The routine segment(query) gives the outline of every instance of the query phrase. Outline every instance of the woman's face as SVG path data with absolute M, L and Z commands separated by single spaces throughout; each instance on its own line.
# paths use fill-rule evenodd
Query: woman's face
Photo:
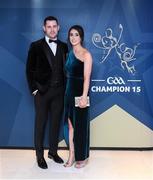
M 81 44 L 81 38 L 78 31 L 74 29 L 72 29 L 69 34 L 69 38 L 70 42 L 72 45 L 73 46 L 77 46 L 75 45 Z

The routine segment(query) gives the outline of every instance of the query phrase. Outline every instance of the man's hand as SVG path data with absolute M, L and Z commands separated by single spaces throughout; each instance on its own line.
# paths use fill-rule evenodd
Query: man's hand
M 38 90 L 36 90 L 31 94 L 35 96 L 37 94 Z

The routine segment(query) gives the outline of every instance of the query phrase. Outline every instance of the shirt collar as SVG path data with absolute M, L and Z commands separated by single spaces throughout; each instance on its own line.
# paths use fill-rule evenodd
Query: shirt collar
M 49 39 L 51 39 L 47 36 L 45 36 L 45 39 L 47 43 L 49 43 Z M 52 40 L 57 40 L 57 38 L 56 38 Z

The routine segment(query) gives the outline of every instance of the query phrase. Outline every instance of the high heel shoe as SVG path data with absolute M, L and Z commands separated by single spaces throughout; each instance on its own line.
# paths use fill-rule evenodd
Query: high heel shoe
M 82 168 L 86 166 L 88 161 L 87 159 L 83 161 L 77 161 L 75 165 L 75 168 Z
M 72 161 L 68 160 L 64 165 L 64 167 L 70 167 L 74 164 L 75 160 L 73 159 Z

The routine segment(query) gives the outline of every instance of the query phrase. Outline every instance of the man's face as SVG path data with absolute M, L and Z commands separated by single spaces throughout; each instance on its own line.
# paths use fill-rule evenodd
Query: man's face
M 59 29 L 59 26 L 55 20 L 47 20 L 45 26 L 44 24 L 43 29 L 45 33 L 50 39 L 54 39 L 57 38 L 58 33 Z

